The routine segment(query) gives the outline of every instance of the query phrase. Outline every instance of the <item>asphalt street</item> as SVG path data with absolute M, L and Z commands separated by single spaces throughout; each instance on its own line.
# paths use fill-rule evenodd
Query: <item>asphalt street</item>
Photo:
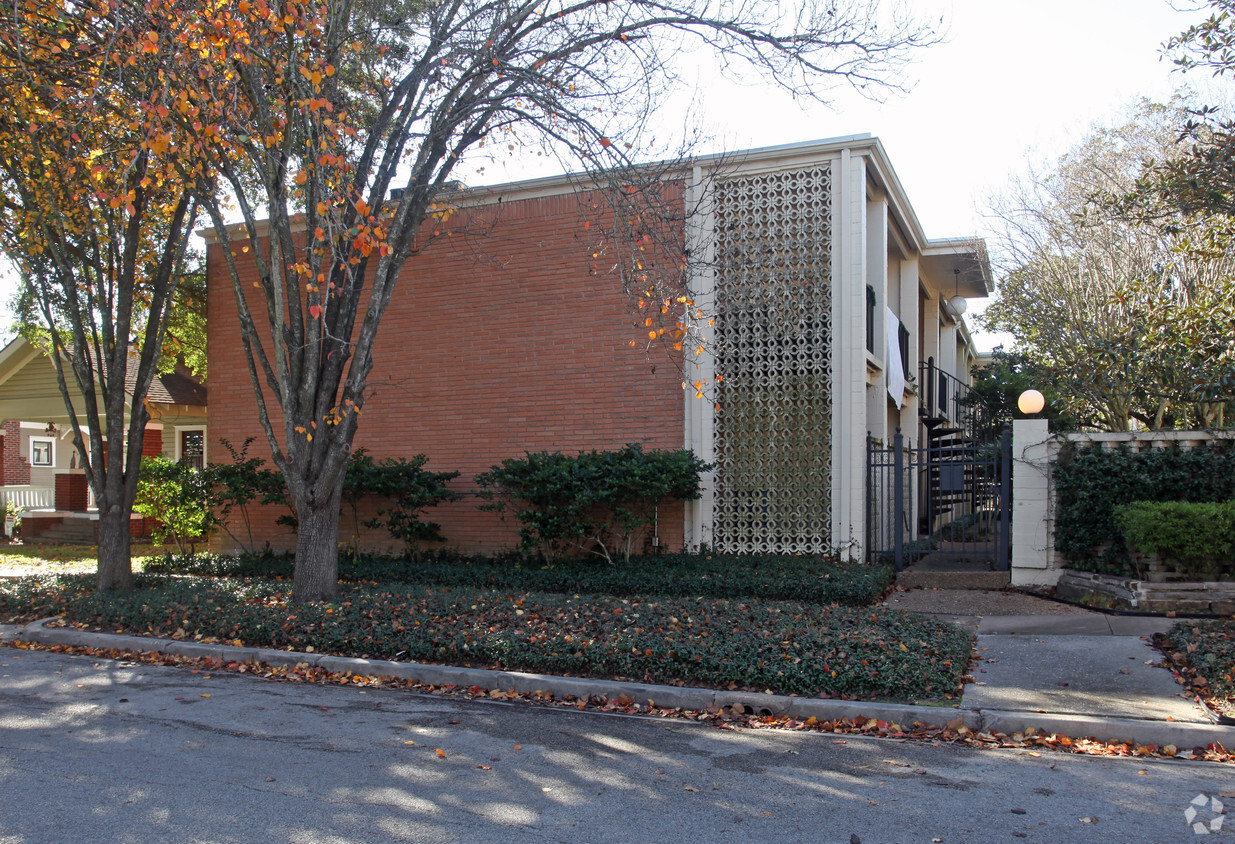
M 252 678 L 2 648 L 0 652 L 0 843 L 97 842 L 598 842 L 727 841 L 922 842 L 1197 841 L 1184 812 L 1201 795 L 1192 823 L 1223 822 L 1209 799 L 1235 793 L 1235 767 L 1177 761 L 1087 757 L 1025 751 L 987 751 L 827 734 L 760 731 L 730 732 L 702 724 L 531 707 L 524 704 L 467 702 L 394 691 L 296 685 Z M 1235 822 L 1205 840 L 1235 840 Z

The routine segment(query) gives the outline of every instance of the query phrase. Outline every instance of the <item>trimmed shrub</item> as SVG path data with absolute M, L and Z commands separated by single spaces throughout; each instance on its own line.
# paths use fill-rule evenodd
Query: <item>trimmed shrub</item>
M 390 506 L 378 509 L 376 517 L 365 521 L 365 527 L 385 528 L 392 537 L 405 545 L 409 554 L 418 554 L 424 542 L 444 540 L 438 523 L 420 521 L 419 514 L 425 509 L 446 501 L 457 500 L 463 496 L 447 487 L 448 482 L 459 476 L 459 472 L 431 472 L 423 468 L 429 457 L 418 453 L 410 459 L 394 458 L 373 459 L 364 448 L 359 448 L 350 457 L 345 476 L 342 501 L 351 511 L 356 534 L 360 525 L 358 511 L 360 501 L 372 495 L 385 499 Z
M 1159 557 L 1162 561 L 1192 579 L 1215 579 L 1232 574 L 1235 545 L 1235 502 L 1207 503 L 1172 502 L 1137 502 L 1114 507 L 1114 520 L 1124 543 L 1134 555 Z
M 1235 500 L 1235 442 L 1221 441 L 1184 449 L 1176 445 L 1133 452 L 1125 447 L 1113 449 L 1066 444 L 1053 469 L 1056 497 L 1055 547 L 1073 568 L 1121 576 L 1136 576 L 1127 550 L 1114 519 L 1115 506 L 1144 501 L 1179 501 L 1205 503 Z
M 520 524 L 521 547 L 527 552 L 539 552 L 550 566 L 566 556 L 589 552 L 611 562 L 617 553 L 628 563 L 652 523 L 658 503 L 666 499 L 693 500 L 701 495 L 700 474 L 712 468 L 687 450 L 656 450 L 645 452 L 639 444 L 627 444 L 622 450 L 581 453 L 573 458 L 557 452 L 528 453 L 522 458 L 510 458 L 475 477 L 484 499 L 481 509 L 505 513 L 508 506 L 516 507 L 514 517 Z

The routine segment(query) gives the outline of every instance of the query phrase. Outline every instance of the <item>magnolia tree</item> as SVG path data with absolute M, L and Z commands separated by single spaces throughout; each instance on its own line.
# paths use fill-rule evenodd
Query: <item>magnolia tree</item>
M 188 238 L 197 216 L 194 185 L 183 180 L 184 161 L 158 137 L 162 134 L 133 104 L 158 72 L 157 62 L 137 48 L 140 35 L 105 2 L 52 2 L 10 4 L 0 16 L 0 81 L 6 96 L 0 115 L 0 246 L 21 275 L 20 309 L 27 333 L 45 348 L 54 363 L 74 442 L 99 509 L 98 589 L 104 591 L 132 588 L 129 521 L 136 492 L 143 431 L 148 418 L 144 400 L 160 358 Z
M 643 299 L 650 338 L 684 343 L 683 313 L 689 306 L 680 252 L 655 278 L 640 264 L 658 227 L 652 219 L 672 205 L 656 171 L 633 167 L 634 157 L 648 158 L 652 116 L 677 83 L 675 62 L 690 49 L 705 48 L 726 72 L 754 71 L 798 94 L 817 98 L 830 78 L 873 87 L 891 82 L 913 49 L 934 41 L 933 32 L 895 9 L 865 0 L 623 0 L 401 0 L 224 0 L 218 3 L 157 0 L 140 50 L 160 58 L 160 75 L 141 105 L 147 118 L 162 121 L 167 145 L 184 155 L 186 183 L 200 183 L 199 161 L 227 190 L 201 193 L 231 278 L 262 428 L 299 520 L 293 598 L 307 602 L 336 594 L 338 519 L 344 469 L 366 397 L 375 337 L 397 284 L 403 296 L 416 296 L 414 275 L 401 271 L 433 241 L 436 220 L 453 212 L 445 193 L 461 160 L 472 151 L 537 143 L 591 175 L 580 179 L 609 198 L 633 296 Z M 256 290 L 238 262 L 257 264 Z
M 1188 154 L 1189 144 L 1179 138 L 1178 125 L 1187 113 L 1183 106 L 1142 103 L 1130 120 L 1119 126 L 1098 129 L 1048 171 L 1029 175 L 1008 192 L 994 212 L 1001 229 L 997 238 L 1003 263 L 997 298 L 981 319 L 987 328 L 1012 333 L 1017 347 L 1046 376 L 1067 413 L 1088 427 L 1124 431 L 1135 421 L 1152 428 L 1221 424 L 1226 403 L 1235 393 L 1235 352 L 1230 329 L 1235 313 L 1235 267 L 1228 250 L 1195 249 L 1213 220 L 1187 219 L 1176 209 L 1153 217 L 1129 213 L 1124 198 L 1134 191 L 1147 163 Z

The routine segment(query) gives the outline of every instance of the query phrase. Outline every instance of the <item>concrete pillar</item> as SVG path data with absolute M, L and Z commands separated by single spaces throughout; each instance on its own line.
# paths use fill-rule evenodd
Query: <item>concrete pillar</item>
M 1051 462 L 1054 456 L 1053 442 L 1046 419 L 1025 419 L 1013 421 L 1012 456 L 1013 463 L 1011 581 L 1012 586 L 1051 586 L 1057 581 L 1060 573 L 1054 562 L 1053 533 L 1053 489 L 1051 481 Z
M 867 245 L 866 161 L 844 149 L 833 181 L 833 242 L 834 248 L 832 302 L 832 541 L 843 557 L 862 558 L 864 527 L 863 496 L 856 491 L 864 489 L 866 461 L 865 441 L 867 418 L 866 386 L 865 311 L 868 254 Z
M 715 339 L 706 320 L 715 313 L 716 284 L 715 269 L 715 238 L 712 196 L 709 179 L 713 174 L 706 174 L 697 166 L 686 190 L 686 237 L 690 256 L 688 289 L 695 305 L 687 308 L 684 321 L 707 338 L 703 354 L 696 356 L 690 350 L 691 343 L 686 343 L 685 362 L 688 383 L 700 381 L 713 385 L 716 373 L 716 363 L 711 343 Z M 692 450 L 697 457 L 709 463 L 716 462 L 713 400 L 695 398 L 695 390 L 684 390 L 684 447 Z M 700 499 L 686 502 L 684 509 L 684 543 L 689 548 L 697 548 L 702 544 L 711 545 L 716 482 L 716 469 L 702 474 Z M 700 311 L 705 315 L 701 320 L 693 316 Z

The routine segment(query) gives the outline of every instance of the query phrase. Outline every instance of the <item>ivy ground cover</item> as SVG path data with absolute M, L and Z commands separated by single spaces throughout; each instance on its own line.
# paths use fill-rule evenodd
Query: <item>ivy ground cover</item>
M 1177 624 L 1166 633 L 1155 636 L 1155 643 L 1163 653 L 1177 675 L 1197 697 L 1206 702 L 1213 712 L 1235 719 L 1235 621 L 1213 620 L 1209 621 L 1186 621 Z
M 845 564 L 826 557 L 798 555 L 770 555 L 668 554 L 632 557 L 630 561 L 616 566 L 594 557 L 548 568 L 533 559 L 517 555 L 499 558 L 462 556 L 448 553 L 423 555 L 417 558 L 346 551 L 339 557 L 339 577 L 342 582 L 418 584 L 548 592 L 593 593 L 622 596 L 655 595 L 804 601 L 808 603 L 865 606 L 876 603 L 895 578 L 890 567 Z M 204 554 L 171 556 L 147 564 L 145 571 L 225 577 L 291 578 L 293 567 L 292 555 L 268 553 L 226 556 Z
M 134 594 L 98 596 L 89 576 L 49 576 L 12 580 L 0 586 L 0 620 L 19 620 L 63 614 L 66 623 L 129 633 L 358 656 L 581 676 L 605 676 L 646 682 L 754 690 L 796 695 L 938 701 L 957 697 L 972 647 L 972 635 L 956 626 L 898 611 L 785 601 L 553 593 L 421 585 L 344 585 L 337 603 L 289 604 L 290 586 L 277 581 L 140 575 Z

